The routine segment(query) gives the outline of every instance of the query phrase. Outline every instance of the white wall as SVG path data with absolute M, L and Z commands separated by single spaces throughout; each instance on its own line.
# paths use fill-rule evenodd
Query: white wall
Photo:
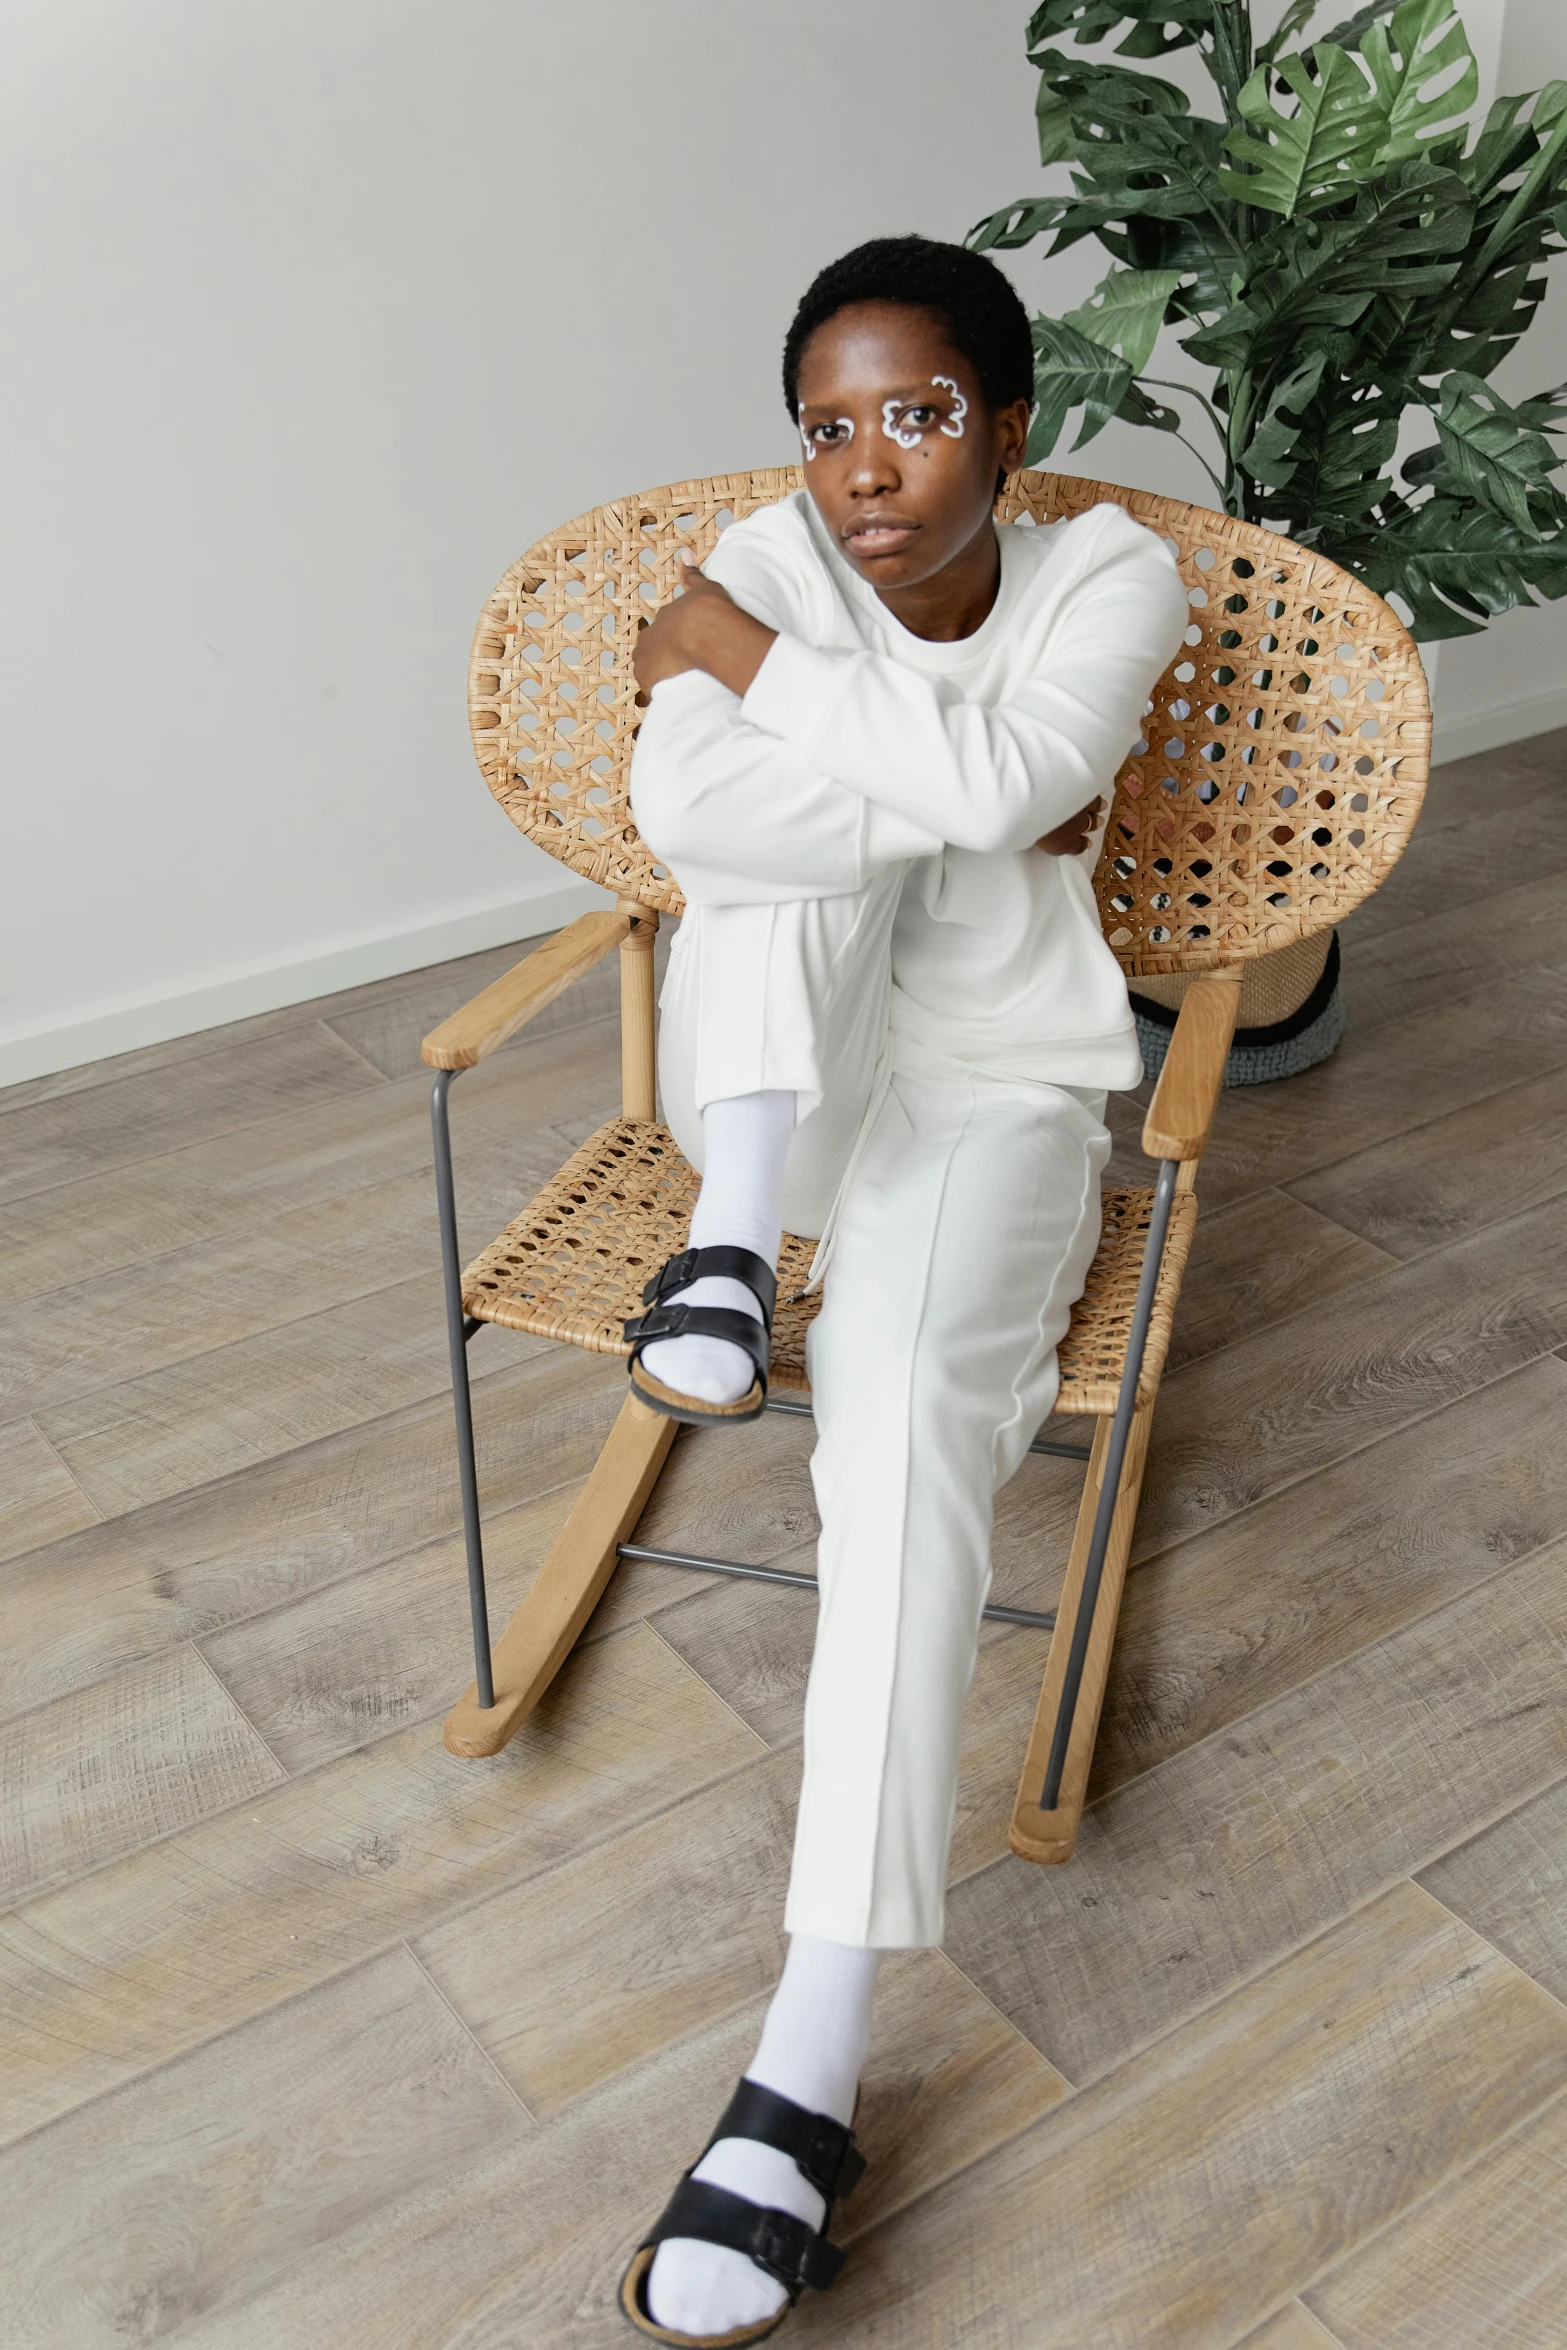
M 14 486 L 5 532 L 0 1082 L 538 930 L 592 894 L 523 841 L 485 793 L 468 750 L 463 704 L 468 635 L 488 586 L 541 529 L 625 488 L 789 456 L 775 358 L 793 300 L 819 264 L 866 235 L 909 228 L 958 237 L 981 212 L 1039 186 L 1021 0 L 657 0 L 217 0 L 9 0 L 0 140 L 10 350 L 0 397 Z M 1446 657 L 1443 710 L 1491 712 L 1561 682 L 1567 614 L 1520 614 Z M 1203 498 L 1202 472 L 1165 438 L 1114 427 L 1077 460 L 1083 470 Z M 1503 86 L 1567 72 L 1567 19 L 1558 0 L 1509 0 Z M 1068 308 L 1104 269 L 1097 246 L 1045 264 L 1036 245 L 1011 264 L 1031 305 Z M 1520 371 L 1532 387 L 1565 375 L 1561 294 Z M 1504 0 L 1467 0 L 1481 55 Z
M 1476 636 L 1446 642 L 1441 649 L 1437 696 L 1438 746 L 1454 756 L 1567 723 L 1567 602 L 1515 610 Z M 1539 88 L 1552 79 L 1567 79 L 1567 0 L 1506 0 L 1498 86 L 1508 93 Z M 1536 321 L 1494 378 L 1503 395 L 1518 399 L 1567 380 L 1567 260 L 1553 269 L 1550 290 Z
M 471 760 L 464 713 L 467 643 L 485 593 L 536 534 L 588 505 L 637 486 L 790 456 L 776 360 L 792 304 L 815 268 L 865 235 L 909 229 L 960 236 L 982 210 L 1037 181 L 1021 0 L 656 0 L 138 0 L 10 0 L 0 148 L 9 299 L 4 433 L 16 480 L 6 539 L 8 688 L 0 703 L 5 845 L 0 944 L 0 1076 L 14 1077 L 549 926 L 565 877 L 494 808 Z

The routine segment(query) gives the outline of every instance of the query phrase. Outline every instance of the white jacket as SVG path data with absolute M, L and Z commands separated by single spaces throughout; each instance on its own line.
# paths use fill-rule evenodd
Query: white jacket
M 1169 546 L 1112 503 L 1060 525 L 1000 527 L 1001 578 L 994 608 L 971 637 L 935 644 L 907 632 L 836 550 L 803 491 L 728 528 L 703 569 L 779 634 L 743 700 L 698 670 L 658 684 L 638 737 L 631 772 L 632 808 L 645 841 L 672 869 L 693 909 L 855 893 L 891 863 L 909 862 L 893 947 L 893 1029 L 899 1051 L 1038 1081 L 1104 1088 L 1136 1083 L 1141 1067 L 1123 976 L 1102 936 L 1090 880 L 1098 838 L 1082 860 L 1048 857 L 1031 845 L 1109 786 L 1141 727 L 1151 686 L 1174 655 L 1190 616 Z

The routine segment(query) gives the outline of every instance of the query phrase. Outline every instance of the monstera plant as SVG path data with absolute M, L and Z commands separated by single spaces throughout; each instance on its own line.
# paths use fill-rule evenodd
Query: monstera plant
M 1567 593 L 1567 504 L 1553 477 L 1560 460 L 1548 437 L 1567 428 L 1567 385 L 1510 403 L 1488 381 L 1530 323 L 1567 232 L 1567 81 L 1495 103 L 1471 139 L 1477 68 L 1451 0 L 1372 4 L 1308 42 L 1318 0 L 1292 0 L 1269 39 L 1254 39 L 1248 0 L 1043 0 L 1028 24 L 1042 162 L 1071 164 L 1073 193 L 1018 199 L 979 224 L 968 240 L 978 248 L 1017 247 L 1048 234 L 1051 254 L 1093 235 L 1114 263 L 1085 304 L 1034 320 L 1037 407 L 1028 461 L 1043 462 L 1079 410 L 1078 448 L 1114 417 L 1187 439 L 1188 428 L 1223 508 L 1325 552 L 1404 605 L 1424 640 L 1470 633 L 1513 605 Z M 1218 114 L 1197 113 L 1180 87 L 1141 66 L 1183 48 L 1195 49 L 1215 89 Z M 1146 372 L 1165 328 L 1210 378 L 1205 389 Z M 1429 418 L 1430 435 L 1398 464 L 1401 424 L 1411 410 Z M 1122 32 L 1113 61 L 1072 54 Z

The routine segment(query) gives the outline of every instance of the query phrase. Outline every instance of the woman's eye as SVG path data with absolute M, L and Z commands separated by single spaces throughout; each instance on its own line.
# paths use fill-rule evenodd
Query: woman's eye
M 902 421 L 906 424 L 911 424 L 921 430 L 927 429 L 936 420 L 938 412 L 932 406 L 921 404 L 904 411 Z

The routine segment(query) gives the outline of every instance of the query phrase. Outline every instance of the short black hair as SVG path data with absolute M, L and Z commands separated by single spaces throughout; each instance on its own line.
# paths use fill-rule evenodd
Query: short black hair
M 1028 314 L 1010 281 L 992 260 L 965 247 L 912 234 L 870 240 L 826 266 L 806 289 L 789 328 L 783 351 L 783 391 L 792 420 L 799 416 L 799 371 L 805 347 L 816 331 L 846 307 L 876 301 L 924 309 L 940 324 L 951 346 L 974 366 L 985 401 L 993 410 L 1033 396 L 1033 353 Z

